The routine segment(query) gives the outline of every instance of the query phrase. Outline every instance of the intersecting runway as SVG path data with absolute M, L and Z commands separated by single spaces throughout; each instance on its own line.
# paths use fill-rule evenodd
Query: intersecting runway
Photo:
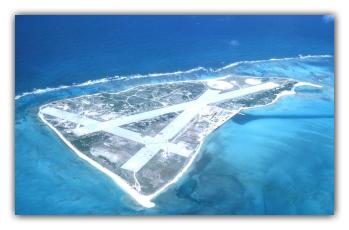
M 174 137 L 187 126 L 192 119 L 199 114 L 200 110 L 205 106 L 258 92 L 275 88 L 279 86 L 278 84 L 271 82 L 261 84 L 223 93 L 218 90 L 213 90 L 209 89 L 197 99 L 192 101 L 187 102 L 149 111 L 102 122 L 76 114 L 50 107 L 45 107 L 40 110 L 40 113 L 52 116 L 78 124 L 80 126 L 75 129 L 74 133 L 79 136 L 99 131 L 104 131 L 145 145 L 120 167 L 126 170 L 137 172 L 143 168 L 157 153 L 163 150 L 186 157 L 190 156 L 192 151 L 187 149 L 184 145 L 171 143 L 169 140 Z M 183 111 L 162 130 L 155 137 L 145 136 L 139 133 L 122 128 L 120 126 L 159 116 L 165 114 L 173 112 L 179 112 Z

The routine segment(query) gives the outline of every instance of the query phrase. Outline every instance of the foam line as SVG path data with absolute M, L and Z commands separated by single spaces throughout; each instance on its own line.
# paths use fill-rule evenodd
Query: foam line
M 70 85 L 64 85 L 56 87 L 49 87 L 41 89 L 34 89 L 33 91 L 27 92 L 22 93 L 15 96 L 15 100 L 18 100 L 26 96 L 42 94 L 58 91 L 70 88 L 81 87 L 115 81 L 136 79 L 149 78 L 168 76 L 175 76 L 183 74 L 188 74 L 197 72 L 201 71 L 205 71 L 208 73 L 216 74 L 223 70 L 225 70 L 237 66 L 241 64 L 250 64 L 271 61 L 298 60 L 297 59 L 301 60 L 315 58 L 332 58 L 332 55 L 300 55 L 296 57 L 276 58 L 266 59 L 262 60 L 246 61 L 240 61 L 232 63 L 220 68 L 216 69 L 207 68 L 203 67 L 198 67 L 185 71 L 180 71 L 160 73 L 152 73 L 143 75 L 139 74 L 126 76 L 120 76 L 106 77 L 99 79 L 93 80 L 89 80 L 81 83 L 77 83 Z

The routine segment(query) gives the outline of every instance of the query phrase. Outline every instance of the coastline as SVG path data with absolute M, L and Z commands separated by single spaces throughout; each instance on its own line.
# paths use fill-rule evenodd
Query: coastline
M 295 57 L 275 58 L 265 59 L 260 60 L 242 61 L 238 61 L 224 66 L 220 68 L 214 69 L 203 67 L 197 67 L 184 71 L 181 70 L 173 72 L 161 73 L 152 73 L 141 75 L 142 74 L 127 75 L 121 76 L 117 75 L 109 77 L 108 76 L 93 80 L 89 80 L 79 83 L 74 83 L 70 85 L 62 85 L 55 87 L 40 88 L 38 89 L 35 88 L 31 91 L 22 92 L 14 97 L 15 101 L 27 96 L 39 94 L 43 94 L 45 93 L 58 91 L 70 88 L 79 87 L 84 87 L 97 84 L 105 83 L 122 80 L 128 80 L 146 78 L 153 78 L 165 76 L 174 76 L 178 75 L 183 74 L 193 73 L 197 71 L 205 71 L 215 74 L 225 70 L 239 65 L 248 63 L 252 64 L 255 63 L 259 63 L 269 61 L 283 61 L 300 59 L 301 60 L 313 58 L 331 58 L 334 56 L 326 54 L 321 55 L 303 55 L 305 56 L 300 55 Z
M 147 197 L 149 196 L 142 195 L 137 192 L 120 177 L 116 174 L 112 172 L 108 169 L 102 166 L 98 163 L 90 158 L 89 158 L 72 145 L 56 128 L 46 121 L 41 112 L 40 113 L 41 108 L 40 106 L 38 115 L 42 121 L 52 129 L 53 129 L 56 134 L 57 135 L 58 135 L 65 144 L 72 149 L 75 154 L 92 165 L 93 166 L 105 174 L 110 177 L 126 192 L 135 200 L 144 207 L 149 208 L 153 207 L 156 205 L 154 203 L 149 200 L 152 200 Z
M 73 150 L 74 153 L 82 159 L 86 161 L 99 170 L 108 176 L 124 191 L 129 195 L 137 202 L 142 206 L 146 208 L 153 208 L 156 204 L 151 201 L 170 186 L 178 181 L 188 170 L 193 163 L 200 151 L 205 139 L 203 133 L 199 144 L 193 155 L 192 155 L 187 163 L 179 172 L 174 178 L 164 185 L 159 189 L 153 193 L 149 195 L 142 195 L 132 187 L 123 179 L 119 176 L 101 165 L 81 152 L 70 143 L 55 127 L 45 120 L 40 110 L 46 105 L 41 105 L 39 109 L 38 115 L 42 121 L 52 129 L 68 147 Z M 258 105 L 250 107 L 243 107 L 239 109 L 234 111 L 233 114 L 223 119 L 219 120 L 219 122 L 205 133 L 206 137 L 218 128 L 237 114 L 244 110 L 262 107 L 271 105 L 275 103 L 282 97 L 288 95 L 292 95 L 296 94 L 295 88 L 302 86 L 323 87 L 321 86 L 310 83 L 304 82 L 297 82 L 292 88 L 291 90 L 283 91 L 277 95 L 275 99 L 271 102 L 267 104 L 263 105 Z

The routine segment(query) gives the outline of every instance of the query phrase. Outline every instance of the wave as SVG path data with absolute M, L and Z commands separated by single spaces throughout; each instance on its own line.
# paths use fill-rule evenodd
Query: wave
M 116 80 L 122 80 L 127 78 L 126 76 L 122 77 L 118 76 L 113 76 L 115 77 L 108 77 L 94 80 L 90 80 L 80 83 L 75 83 L 71 85 L 64 85 L 56 87 L 53 88 L 49 87 L 42 89 L 34 89 L 34 90 L 29 92 L 25 92 L 21 94 L 15 96 L 15 100 L 17 100 L 23 97 L 30 95 L 41 94 L 50 92 L 57 91 L 70 88 L 77 87 L 83 87 L 96 84 L 104 83 Z
M 164 73 L 155 73 L 144 75 L 140 75 L 138 76 L 145 77 L 152 77 L 167 76 L 174 75 L 185 74 L 192 73 L 197 71 L 204 70 L 204 71 L 207 70 L 206 68 L 202 67 L 196 67 L 198 68 L 194 68 L 186 71 L 180 71 Z
M 195 73 L 200 71 L 210 73 L 217 73 L 223 70 L 227 69 L 232 68 L 241 64 L 249 64 L 260 63 L 270 61 L 282 61 L 295 60 L 299 59 L 301 60 L 305 59 L 318 58 L 332 58 L 332 55 L 300 55 L 296 57 L 275 58 L 260 60 L 244 61 L 240 61 L 232 63 L 220 68 L 215 69 L 202 67 L 198 67 L 188 70 L 184 71 L 180 71 L 160 73 L 140 74 L 125 76 L 120 76 L 106 77 L 99 79 L 94 80 L 90 80 L 80 83 L 74 83 L 71 85 L 63 85 L 56 87 L 49 87 L 41 89 L 35 89 L 29 92 L 25 92 L 15 96 L 15 100 L 18 100 L 24 97 L 31 95 L 42 94 L 71 88 L 78 87 L 84 87 L 97 84 L 105 83 L 114 81 L 127 80 L 146 78 L 160 77 L 165 76 L 173 76 L 185 74 Z
M 296 57 L 277 58 L 273 58 L 262 60 L 244 61 L 240 61 L 229 64 L 221 68 L 216 69 L 216 71 L 219 71 L 224 70 L 229 68 L 234 67 L 241 64 L 249 64 L 260 63 L 270 61 L 285 61 L 301 59 L 300 60 L 315 58 L 331 58 L 334 56 L 330 55 L 300 55 Z

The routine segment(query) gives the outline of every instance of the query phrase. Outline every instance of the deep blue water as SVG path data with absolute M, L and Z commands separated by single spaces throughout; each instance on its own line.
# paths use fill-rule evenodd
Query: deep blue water
M 16 16 L 16 94 L 31 91 L 35 88 L 55 87 L 59 85 L 68 85 L 106 76 L 140 74 L 159 72 L 171 72 L 179 70 L 186 70 L 200 66 L 211 68 L 218 67 L 237 61 L 289 57 L 310 54 L 333 54 L 334 30 L 333 22 L 326 22 L 322 16 L 183 16 L 49 16 Z
M 334 206 L 334 61 L 332 56 L 334 52 L 334 24 L 330 17 L 312 16 L 16 16 L 16 96 L 28 92 L 36 92 L 16 99 L 16 158 L 15 201 L 17 214 L 119 214 L 123 215 L 200 214 L 332 214 Z M 156 207 L 152 209 L 143 209 L 135 203 L 107 177 L 79 158 L 55 136 L 53 132 L 38 120 L 36 114 L 39 106 L 50 101 L 78 95 L 103 91 L 113 92 L 141 84 L 187 79 L 200 79 L 218 77 L 227 74 L 289 77 L 322 85 L 323 89 L 300 88 L 296 95 L 283 98 L 274 105 L 247 111 L 229 121 L 208 137 L 196 161 L 182 179 L 155 199 Z M 106 80 L 102 83 L 71 87 L 59 90 L 55 88 L 113 76 L 125 76 Z M 223 70 L 218 69 L 231 63 L 248 60 L 253 62 L 244 62 Z M 200 66 L 205 67 L 194 71 L 170 74 L 179 70 L 186 71 Z M 35 89 L 44 89 L 49 87 L 55 90 L 43 93 Z M 171 73 L 157 76 L 148 73 Z M 299 55 L 315 55 L 305 58 Z M 260 62 L 251 60 L 267 60 Z

